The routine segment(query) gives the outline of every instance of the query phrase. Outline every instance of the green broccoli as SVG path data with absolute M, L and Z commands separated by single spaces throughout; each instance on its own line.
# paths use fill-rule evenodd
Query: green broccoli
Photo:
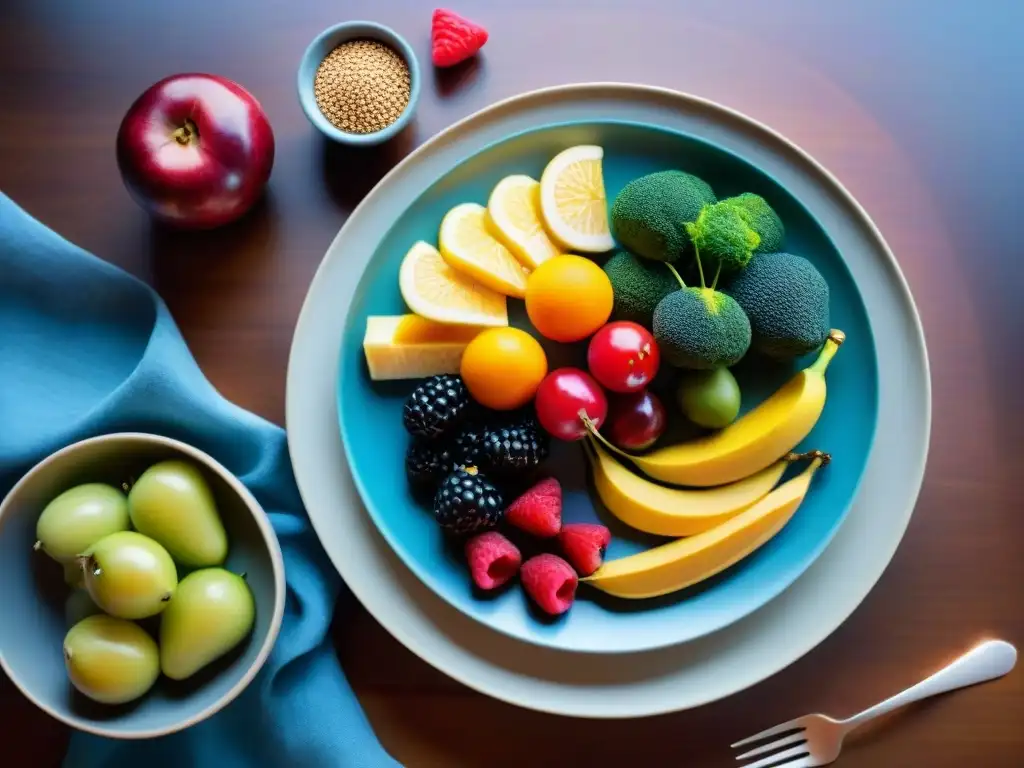
M 716 202 L 716 198 L 710 186 L 698 177 L 678 170 L 670 170 L 647 174 L 628 183 L 616 197 L 611 208 L 611 222 L 614 234 L 621 244 L 637 255 L 650 259 L 667 262 L 676 260 L 691 245 L 684 226 L 696 219 L 704 205 Z
M 752 193 L 744 193 L 737 196 L 725 199 L 723 203 L 735 207 L 743 216 L 747 223 L 760 237 L 760 242 L 755 251 L 760 252 L 772 253 L 778 251 L 782 248 L 784 240 L 784 226 L 780 218 L 763 197 Z
M 652 331 L 662 356 L 669 364 L 677 367 L 701 370 L 732 366 L 746 354 L 751 342 L 751 327 L 750 322 L 740 305 L 729 295 L 703 285 L 702 270 L 702 287 L 686 287 L 680 277 L 676 276 L 682 288 L 669 294 L 658 303 L 653 316 Z
M 685 224 L 686 230 L 692 240 L 695 251 L 707 268 L 717 276 L 721 273 L 731 274 L 747 266 L 760 242 L 758 234 L 748 225 L 747 220 L 738 207 L 723 202 L 703 206 L 695 222 Z
M 829 289 L 824 277 L 807 259 L 787 253 L 760 254 L 725 290 L 735 299 L 749 317 L 752 331 L 752 348 L 769 357 L 782 360 L 792 359 L 817 349 L 824 343 L 830 332 Z
M 612 317 L 616 320 L 626 320 L 636 322 L 650 329 L 655 308 L 661 299 L 678 288 L 677 282 L 667 267 L 659 263 L 641 259 L 625 251 L 620 251 L 612 256 L 603 267 L 612 284 L 614 299 Z

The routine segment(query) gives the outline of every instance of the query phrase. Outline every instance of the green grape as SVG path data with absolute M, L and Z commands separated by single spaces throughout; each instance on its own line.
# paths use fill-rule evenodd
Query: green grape
M 89 698 L 104 704 L 121 704 L 139 698 L 151 688 L 159 676 L 159 650 L 153 638 L 133 622 L 101 614 L 97 614 L 83 619 L 72 627 L 65 636 L 63 648 L 66 669 L 69 679 L 76 689 Z
M 709 370 L 690 371 L 685 374 L 678 391 L 678 400 L 684 415 L 697 425 L 712 429 L 723 428 L 734 421 L 738 415 L 741 403 L 741 394 L 739 386 L 733 374 L 728 368 L 721 367 Z
M 93 600 L 101 609 L 112 616 L 124 619 L 140 619 L 157 614 L 164 610 L 177 588 L 177 576 L 175 564 L 166 550 L 152 539 L 134 531 L 123 531 L 108 535 L 94 544 L 79 560 L 82 567 L 85 586 Z
M 98 483 L 90 483 L 77 486 L 63 492 L 47 504 L 38 518 L 36 527 L 37 549 L 41 549 L 58 562 L 69 562 L 101 538 L 111 533 L 127 530 L 130 526 L 127 498 L 124 493 L 110 485 Z
M 169 460 L 151 466 L 139 478 L 130 491 L 128 498 L 130 518 L 135 529 L 162 544 L 179 564 L 193 568 L 220 565 L 225 561 L 228 550 L 227 536 L 217 509 L 213 493 L 198 467 L 185 461 Z
M 209 568 L 196 571 L 186 576 L 180 583 L 173 599 L 160 618 L 160 663 L 163 674 L 177 680 L 185 679 L 237 646 L 251 632 L 255 618 L 255 605 L 253 596 L 244 578 L 221 568 Z

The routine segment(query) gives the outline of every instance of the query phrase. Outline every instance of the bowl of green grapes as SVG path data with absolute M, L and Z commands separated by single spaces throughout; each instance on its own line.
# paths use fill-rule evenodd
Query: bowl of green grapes
M 60 449 L 29 469 L 0 504 L 0 582 L 5 586 L 0 606 L 0 665 L 15 685 L 40 708 L 73 728 L 113 738 L 153 738 L 192 726 L 220 710 L 240 694 L 262 667 L 279 633 L 285 598 L 284 566 L 280 547 L 267 515 L 246 487 L 212 456 L 181 442 L 150 433 L 120 433 L 93 437 Z

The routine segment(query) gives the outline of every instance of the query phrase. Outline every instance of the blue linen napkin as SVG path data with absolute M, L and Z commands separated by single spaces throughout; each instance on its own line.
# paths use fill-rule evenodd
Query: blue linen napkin
M 337 662 L 328 634 L 332 612 L 342 585 L 310 526 L 292 476 L 284 430 L 226 401 L 199 371 L 163 301 L 146 285 L 64 240 L 0 194 L 0 497 L 37 461 L 66 444 L 100 433 L 129 430 L 154 432 L 182 440 L 210 453 L 241 479 L 268 512 L 284 553 L 288 591 L 284 619 L 278 640 L 262 671 L 238 699 L 208 720 L 182 732 L 154 740 L 125 743 L 75 732 L 64 761 L 67 767 L 143 766 L 150 768 L 273 766 L 373 768 L 398 765 L 380 746 Z

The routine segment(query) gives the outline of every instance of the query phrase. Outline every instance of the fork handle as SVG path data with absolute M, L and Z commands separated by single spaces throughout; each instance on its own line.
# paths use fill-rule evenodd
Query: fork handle
M 1014 646 L 1002 640 L 990 640 L 980 644 L 926 679 L 896 695 L 842 722 L 850 730 L 868 721 L 902 706 L 939 694 L 991 680 L 1005 675 L 1015 666 L 1017 652 Z

